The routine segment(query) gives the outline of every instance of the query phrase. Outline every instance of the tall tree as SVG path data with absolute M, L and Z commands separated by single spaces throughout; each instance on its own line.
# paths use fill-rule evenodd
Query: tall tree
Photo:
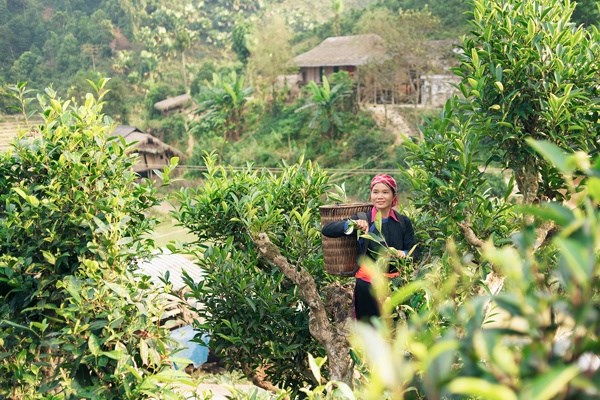
M 360 33 L 375 33 L 382 37 L 385 42 L 389 59 L 383 62 L 372 63 L 366 68 L 366 72 L 361 79 L 367 84 L 367 91 L 375 91 L 380 87 L 394 88 L 392 96 L 396 98 L 403 96 L 412 102 L 417 102 L 421 75 L 432 70 L 433 59 L 440 55 L 428 51 L 428 42 L 431 38 L 433 33 L 439 29 L 439 20 L 428 11 L 401 10 L 397 13 L 381 8 L 368 11 L 362 15 L 357 25 Z M 411 85 L 409 90 L 402 89 L 406 85 Z M 407 91 L 413 93 L 407 95 Z
M 277 77 L 289 73 L 293 70 L 291 44 L 292 34 L 283 17 L 278 14 L 268 14 L 263 17 L 252 30 L 248 40 L 248 47 L 250 51 L 250 56 L 248 64 L 248 73 L 254 80 L 255 86 L 269 88 L 272 94 L 274 95 Z
M 600 35 L 597 30 L 588 30 L 569 21 L 576 5 L 568 0 L 540 0 L 535 2 L 496 0 L 476 0 L 474 14 L 472 35 L 464 41 L 462 61 L 457 73 L 463 79 L 459 89 L 466 98 L 467 113 L 474 116 L 482 133 L 490 142 L 501 160 L 514 171 L 516 181 L 526 203 L 560 197 L 560 185 L 556 186 L 556 170 L 537 157 L 525 142 L 526 138 L 546 140 L 568 150 L 598 151 L 600 128 L 600 66 L 597 61 L 600 57 Z

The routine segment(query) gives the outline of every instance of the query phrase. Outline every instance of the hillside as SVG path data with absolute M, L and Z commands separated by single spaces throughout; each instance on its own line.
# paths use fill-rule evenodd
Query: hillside
M 185 87 L 199 70 L 202 64 L 211 63 L 221 65 L 236 61 L 234 32 L 239 27 L 246 36 L 259 21 L 270 15 L 281 15 L 294 34 L 294 43 L 313 37 L 316 42 L 332 34 L 335 21 L 339 16 L 340 34 L 354 33 L 355 24 L 363 9 L 370 7 L 388 7 L 383 3 L 373 0 L 345 0 L 336 13 L 331 2 L 297 2 L 290 0 L 243 1 L 221 0 L 200 3 L 189 0 L 180 0 L 168 2 L 157 0 L 117 2 L 113 0 L 82 3 L 57 0 L 50 2 L 31 0 L 27 2 L 0 2 L 0 56 L 3 62 L 0 66 L 0 84 L 27 81 L 30 87 L 41 89 L 51 85 L 60 92 L 76 93 L 91 72 L 120 79 L 136 93 L 144 94 L 156 82 L 176 80 Z M 405 4 L 411 8 L 419 9 L 430 2 L 423 0 Z M 464 9 L 445 6 L 440 12 L 459 14 Z M 189 75 L 186 79 L 179 76 L 185 69 Z
M 3 116 L 0 116 L 0 152 L 6 151 L 10 146 L 10 145 L 20 132 L 26 131 L 27 127 L 27 123 L 19 116 L 14 116 L 7 115 Z M 29 121 L 30 125 L 33 121 Z
M 373 32 L 383 36 L 396 55 L 407 55 L 395 65 L 414 74 L 414 60 L 421 61 L 426 57 L 417 51 L 425 39 L 457 38 L 459 33 L 466 32 L 467 2 L 455 0 L 445 2 L 424 0 L 348 0 L 341 2 L 300 2 L 289 0 L 240 1 L 214 0 L 210 2 L 145 0 L 83 2 L 30 0 L 26 2 L 0 2 L 0 58 L 0 84 L 27 80 L 29 88 L 40 91 L 50 85 L 64 98 L 81 102 L 90 88 L 88 80 L 96 82 L 102 77 L 111 77 L 103 111 L 118 123 L 135 125 L 183 151 L 191 141 L 196 147 L 187 163 L 201 165 L 203 152 L 217 151 L 224 162 L 239 165 L 251 162 L 269 166 L 306 156 L 327 166 L 380 168 L 395 167 L 401 162 L 401 142 L 396 132 L 410 130 L 415 135 L 425 109 L 402 113 L 408 130 L 397 116 L 389 123 L 382 119 L 382 113 L 341 111 L 340 137 L 324 137 L 321 128 L 310 127 L 314 116 L 305 108 L 312 98 L 306 92 L 293 97 L 271 84 L 278 75 L 298 73 L 289 64 L 291 58 L 331 36 Z M 206 100 L 207 93 L 224 93 L 217 83 L 223 83 L 232 72 L 236 73 L 241 89 L 250 93 L 240 109 L 239 142 L 226 140 L 223 115 L 208 117 L 206 113 L 164 115 L 154 109 L 153 104 L 168 97 L 189 92 L 198 106 Z M 15 126 L 8 122 L 0 140 L 4 143 L 14 134 Z M 10 101 L 0 92 L 0 114 L 8 112 Z M 580 1 L 577 6 L 592 10 L 590 1 Z M 274 24 L 279 16 L 282 25 Z M 420 66 L 425 73 L 427 65 Z

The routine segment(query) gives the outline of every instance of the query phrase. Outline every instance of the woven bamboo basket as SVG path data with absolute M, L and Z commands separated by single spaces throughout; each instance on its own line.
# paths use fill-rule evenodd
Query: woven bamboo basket
M 324 259 L 324 264 L 326 272 L 334 275 L 349 276 L 353 276 L 356 270 L 357 265 L 358 245 L 355 235 L 346 236 L 338 238 L 329 238 L 322 235 L 322 247 Z M 322 227 L 330 222 L 342 220 L 360 212 L 367 212 L 372 204 L 364 203 L 354 203 L 352 204 L 347 204 L 329 205 L 321 206 L 319 210 Z

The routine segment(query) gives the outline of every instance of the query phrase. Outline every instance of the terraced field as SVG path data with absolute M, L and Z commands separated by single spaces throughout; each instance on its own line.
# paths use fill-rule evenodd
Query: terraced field
M 7 150 L 12 142 L 17 136 L 20 130 L 26 129 L 27 125 L 23 119 L 18 117 L 12 116 L 0 116 L 0 152 L 3 152 Z M 31 125 L 33 121 L 29 121 Z

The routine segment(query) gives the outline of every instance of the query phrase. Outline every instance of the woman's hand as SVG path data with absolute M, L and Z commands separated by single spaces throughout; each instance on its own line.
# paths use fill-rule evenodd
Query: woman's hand
M 397 258 L 405 258 L 406 256 L 406 254 L 403 250 L 399 250 L 394 248 L 390 248 L 390 250 L 393 256 Z
M 368 232 L 369 228 L 369 225 L 367 221 L 365 220 L 360 219 L 354 221 L 357 229 L 364 232 Z

